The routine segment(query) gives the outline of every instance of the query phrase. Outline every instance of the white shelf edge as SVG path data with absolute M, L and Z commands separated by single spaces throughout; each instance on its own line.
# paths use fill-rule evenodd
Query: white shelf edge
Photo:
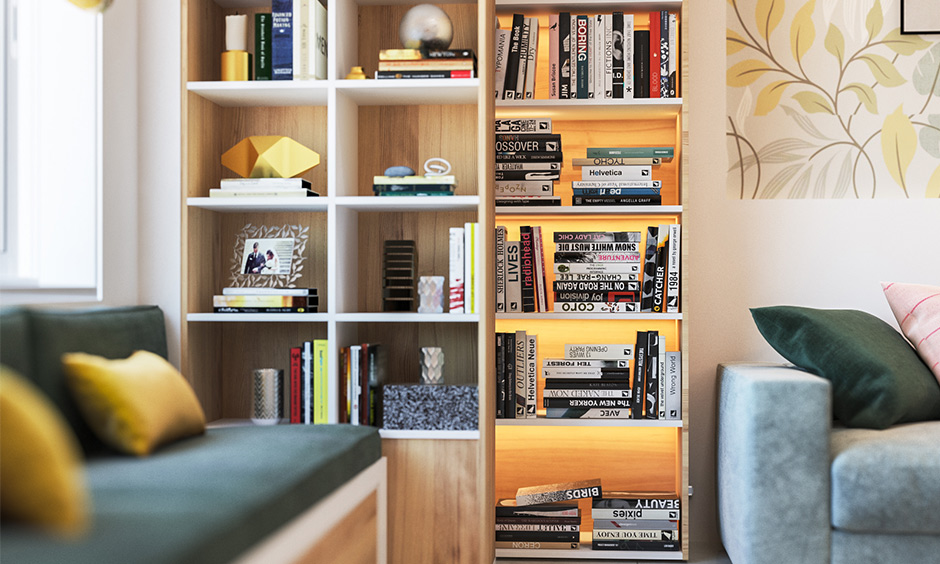
M 588 542 L 588 546 L 575 549 L 561 550 L 539 549 L 507 549 L 499 548 L 495 550 L 497 558 L 515 558 L 574 559 L 613 560 L 633 562 L 651 560 L 673 560 L 678 561 L 684 559 L 682 551 L 596 551 L 591 549 Z
M 479 196 L 473 195 L 456 195 L 452 196 L 352 196 L 338 197 L 334 199 L 338 207 L 366 211 L 424 211 L 447 210 L 463 210 L 472 211 L 476 210 L 480 202 Z
M 330 314 L 324 313 L 210 313 L 189 313 L 186 317 L 187 322 L 307 322 L 327 322 Z
M 676 313 L 581 313 L 546 312 L 544 313 L 499 313 L 495 314 L 495 320 L 536 320 L 540 319 L 569 320 L 595 320 L 600 319 L 623 320 L 682 320 L 682 313 Z
M 400 323 L 476 323 L 480 321 L 479 314 L 424 313 L 406 312 L 363 312 L 361 313 L 340 313 L 333 316 L 337 322 L 377 322 Z
M 225 212 L 268 211 L 315 211 L 326 212 L 331 198 L 327 197 L 288 198 L 240 197 L 223 198 L 199 197 L 190 197 L 185 201 L 189 207 Z
M 585 0 L 577 5 L 585 5 L 589 7 L 614 6 L 625 12 L 650 8 L 663 9 L 680 9 L 684 0 Z M 528 7 L 541 8 L 572 7 L 572 0 L 496 0 L 495 4 L 498 10 L 514 7 L 524 8 Z
M 348 97 L 361 105 L 430 105 L 477 104 L 480 78 L 461 78 L 459 79 L 394 79 L 338 80 L 333 82 L 337 93 Z
M 191 81 L 186 84 L 187 90 L 221 106 L 228 107 L 308 106 L 326 106 L 331 81 L 322 80 L 275 81 Z
M 682 214 L 682 206 L 666 205 L 668 206 L 505 206 L 495 207 L 495 215 L 655 215 Z
M 607 427 L 642 427 L 665 428 L 683 428 L 683 420 L 607 419 L 568 419 L 539 417 L 532 419 L 495 419 L 496 426 L 540 427 L 551 426 Z
M 380 435 L 382 439 L 423 439 L 446 440 L 478 440 L 480 436 L 479 430 L 397 430 L 379 429 Z

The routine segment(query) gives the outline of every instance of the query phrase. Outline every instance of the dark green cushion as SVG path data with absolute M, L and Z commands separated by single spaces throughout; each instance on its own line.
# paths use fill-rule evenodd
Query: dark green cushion
M 861 311 L 816 309 L 792 306 L 777 306 L 750 309 L 757 327 L 771 346 L 785 358 L 797 366 L 832 381 L 833 413 L 845 426 L 883 429 L 897 423 L 940 419 L 940 385 L 915 351 L 899 332 L 879 318 Z
M 381 457 L 381 441 L 374 427 L 343 425 L 281 425 L 210 428 L 205 435 L 173 443 L 147 458 L 104 456 L 88 460 L 87 473 L 93 508 L 91 533 L 79 542 L 60 541 L 6 522 L 0 530 L 0 561 L 23 564 L 67 562 L 71 564 L 98 564 L 109 562 L 128 564 L 199 564 L 227 563 L 342 485 Z
M 29 314 L 27 310 L 20 308 L 2 308 L 0 312 L 0 364 L 10 367 L 19 374 L 27 377 L 33 373 L 31 348 L 29 344 Z
M 158 306 L 131 306 L 127 307 L 62 311 L 30 310 L 30 341 L 33 352 L 32 372 L 26 373 L 40 389 L 46 393 L 65 417 L 86 453 L 100 452 L 106 448 L 86 424 L 67 386 L 61 362 L 62 354 L 69 352 L 82 352 L 112 359 L 126 358 L 137 350 L 146 350 L 167 358 L 167 345 L 164 315 Z

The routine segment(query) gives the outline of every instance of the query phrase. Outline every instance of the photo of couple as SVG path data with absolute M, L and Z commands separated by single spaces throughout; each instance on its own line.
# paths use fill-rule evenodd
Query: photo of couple
M 293 243 L 293 239 L 258 239 L 246 241 L 245 253 L 243 262 L 244 266 L 243 274 L 255 274 L 268 275 L 289 273 L 290 264 L 290 251 Z M 283 251 L 285 246 L 288 252 L 286 264 L 282 264 L 278 250 Z

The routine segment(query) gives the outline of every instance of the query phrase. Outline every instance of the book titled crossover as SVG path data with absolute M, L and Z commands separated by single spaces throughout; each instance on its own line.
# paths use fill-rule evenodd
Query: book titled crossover
M 587 498 L 602 498 L 602 489 L 600 478 L 572 482 L 551 484 L 518 488 L 516 495 L 516 504 L 519 506 Z

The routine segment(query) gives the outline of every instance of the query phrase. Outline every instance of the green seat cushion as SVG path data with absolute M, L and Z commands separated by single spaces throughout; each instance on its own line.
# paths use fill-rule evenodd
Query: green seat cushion
M 374 427 L 343 425 L 283 425 L 210 428 L 205 435 L 177 442 L 144 459 L 113 455 L 89 459 L 87 470 L 93 506 L 91 534 L 79 543 L 61 542 L 25 529 L 5 525 L 0 531 L 0 560 L 25 564 L 59 562 L 98 564 L 104 562 L 170 564 L 207 564 L 228 562 L 323 498 L 381 457 L 381 441 Z
M 33 373 L 32 358 L 29 337 L 29 314 L 26 309 L 12 307 L 0 309 L 0 364 L 11 368 L 17 373 L 26 377 Z
M 899 332 L 879 318 L 861 311 L 816 309 L 792 306 L 775 306 L 751 309 L 752 315 L 761 333 L 772 347 L 785 358 L 797 366 L 832 381 L 833 390 L 833 413 L 845 426 L 884 429 L 896 423 L 940 419 L 940 385 L 915 351 Z
M 62 364 L 62 354 L 72 352 L 82 352 L 112 359 L 126 358 L 137 350 L 146 350 L 167 358 L 167 348 L 164 315 L 158 306 L 132 306 L 128 307 L 65 311 L 30 310 L 30 340 L 33 352 L 32 371 L 26 373 L 60 410 L 71 427 L 86 453 L 100 452 L 106 448 L 85 422 L 67 386 Z

